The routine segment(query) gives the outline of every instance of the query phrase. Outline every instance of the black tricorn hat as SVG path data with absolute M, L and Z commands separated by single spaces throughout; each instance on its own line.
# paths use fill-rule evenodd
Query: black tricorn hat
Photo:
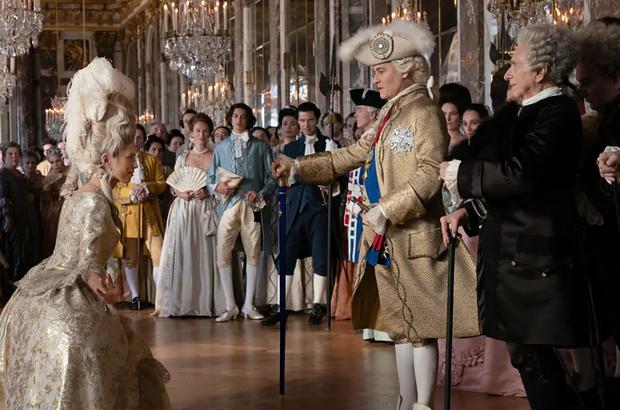
M 359 88 L 354 89 L 350 89 L 350 95 L 352 100 L 356 105 L 360 105 L 373 107 L 378 109 L 382 108 L 386 101 L 381 98 L 379 92 L 369 89 Z

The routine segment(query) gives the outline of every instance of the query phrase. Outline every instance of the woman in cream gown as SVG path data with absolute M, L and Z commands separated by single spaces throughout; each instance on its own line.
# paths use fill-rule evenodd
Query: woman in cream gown
M 112 305 L 123 299 L 122 290 L 106 272 L 107 261 L 119 238 L 118 219 L 110 200 L 112 187 L 119 181 L 129 181 L 135 167 L 135 146 L 131 144 L 135 121 L 131 104 L 134 96 L 133 85 L 129 79 L 113 69 L 106 59 L 95 59 L 90 65 L 76 74 L 73 79 L 65 111 L 67 148 L 74 167 L 73 171 L 83 186 L 66 199 L 61 212 L 57 243 L 52 256 L 30 270 L 17 285 L 17 289 L 0 316 L 0 409 L 87 409 L 106 410 L 137 409 L 144 410 L 171 408 L 164 385 L 169 377 L 168 372 L 152 355 L 149 349 L 131 330 L 126 319 L 120 316 Z
M 216 213 L 216 200 L 203 188 L 195 191 L 179 192 L 171 188 L 176 197 L 169 211 L 162 251 L 159 276 L 156 280 L 156 296 L 154 316 L 166 317 L 175 316 L 218 316 L 226 310 L 225 299 L 220 284 L 215 258 L 215 237 L 217 220 Z M 181 154 L 176 161 L 175 171 L 185 167 L 195 167 L 206 171 L 210 165 L 213 153 L 210 134 L 214 124 L 207 115 L 201 113 L 194 116 L 190 122 L 192 149 Z

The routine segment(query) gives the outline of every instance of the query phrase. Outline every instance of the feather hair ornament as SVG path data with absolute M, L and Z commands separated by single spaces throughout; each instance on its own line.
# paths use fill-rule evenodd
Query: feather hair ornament
M 105 58 L 95 58 L 89 65 L 75 73 L 67 89 L 68 98 L 65 107 L 64 117 L 65 121 L 64 136 L 68 157 L 78 173 L 91 173 L 100 160 L 100 148 L 103 141 L 94 141 L 89 130 L 93 123 L 99 122 L 104 118 L 108 105 L 108 96 L 117 92 L 133 102 L 135 94 L 135 89 L 132 81 L 113 67 L 111 63 Z
M 341 44 L 338 51 L 339 58 L 345 62 L 354 59 L 370 66 L 414 55 L 423 55 L 428 59 L 432 55 L 435 45 L 434 37 L 428 28 L 413 22 L 398 20 L 386 25 L 376 25 L 361 30 Z M 376 44 L 379 48 L 375 49 Z

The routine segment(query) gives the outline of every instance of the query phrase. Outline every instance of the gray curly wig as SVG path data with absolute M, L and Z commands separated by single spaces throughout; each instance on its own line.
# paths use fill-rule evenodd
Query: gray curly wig
M 556 26 L 548 25 L 533 25 L 523 28 L 520 32 L 518 38 L 518 44 L 528 44 L 528 59 L 530 66 L 534 69 L 547 68 L 547 79 L 558 85 L 567 81 L 570 74 L 576 65 L 575 50 L 567 30 Z
M 577 31 L 573 36 L 577 51 L 577 60 L 595 68 L 604 77 L 608 77 L 620 74 L 620 26 L 611 24 L 607 25 L 601 21 L 596 21 Z
M 414 83 L 421 83 L 425 84 L 431 75 L 430 71 L 430 67 L 426 58 L 420 54 L 415 56 L 411 56 L 400 59 L 393 60 L 392 63 L 398 72 L 402 74 L 407 74 L 410 76 Z

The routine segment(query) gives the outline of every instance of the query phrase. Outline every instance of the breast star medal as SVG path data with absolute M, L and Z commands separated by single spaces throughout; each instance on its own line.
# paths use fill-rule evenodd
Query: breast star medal
M 389 139 L 389 144 L 394 153 L 399 154 L 404 154 L 408 153 L 413 149 L 415 144 L 413 132 L 409 128 L 403 127 L 398 127 L 391 132 Z

